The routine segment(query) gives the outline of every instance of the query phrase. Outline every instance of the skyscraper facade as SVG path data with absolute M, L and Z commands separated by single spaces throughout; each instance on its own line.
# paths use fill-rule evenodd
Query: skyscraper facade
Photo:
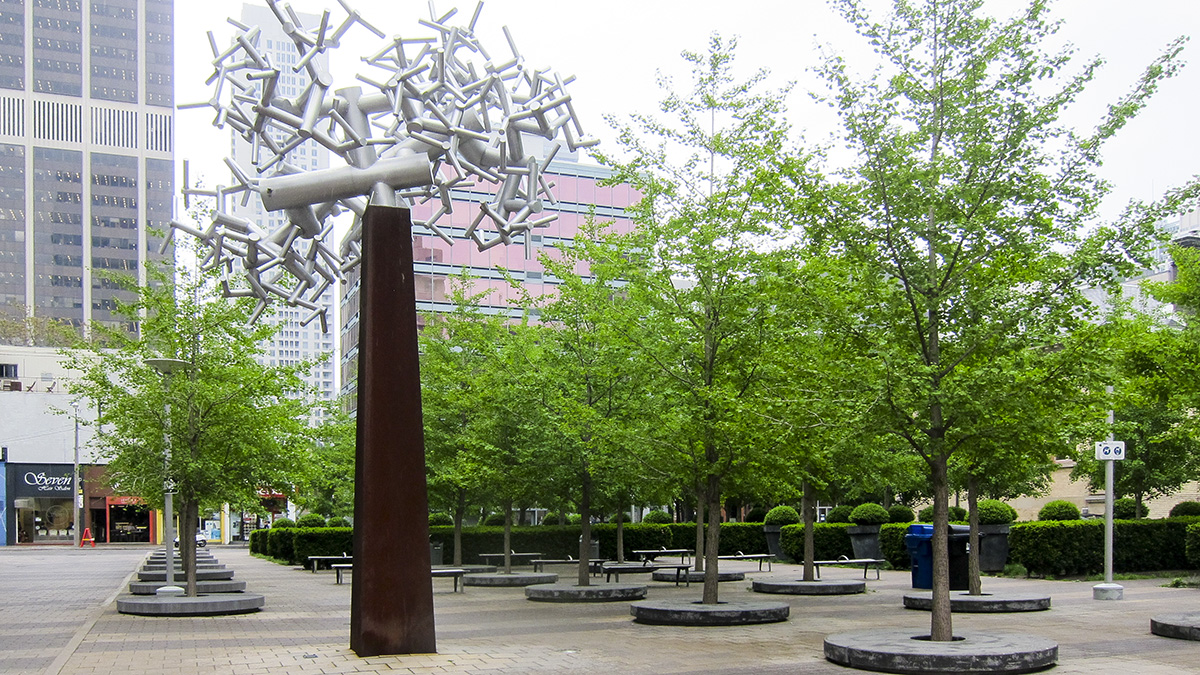
M 103 271 L 125 272 L 144 280 L 143 262 L 159 255 L 160 237 L 172 216 L 174 160 L 173 0 L 0 0 L 0 311 L 63 321 L 85 330 L 91 320 L 115 325 L 114 301 L 119 291 Z
M 556 248 L 572 246 L 580 226 L 591 213 L 600 222 L 611 221 L 614 231 L 627 232 L 634 227 L 624 210 L 641 198 L 629 185 L 601 185 L 602 180 L 611 176 L 609 169 L 579 162 L 577 153 L 559 153 L 543 172 L 548 183 L 552 184 L 556 203 L 544 205 L 544 213 L 556 213 L 558 218 L 546 227 L 518 236 L 510 246 L 499 245 L 482 252 L 465 234 L 479 210 L 479 202 L 488 200 L 495 188 L 484 183 L 452 194 L 453 211 L 437 224 L 456 241 L 452 246 L 418 226 L 413 228 L 414 267 L 417 309 L 423 312 L 449 312 L 454 308 L 449 298 L 449 278 L 464 271 L 474 278 L 471 294 L 490 289 L 479 309 L 485 313 L 506 315 L 516 319 L 521 313 L 509 302 L 519 294 L 504 277 L 501 268 L 534 296 L 553 293 L 561 281 L 545 271 L 539 259 L 543 251 L 554 257 Z M 341 390 L 347 408 L 356 410 L 356 383 L 358 364 L 359 268 L 349 271 L 340 296 Z M 414 207 L 414 218 L 427 217 L 432 208 L 427 204 Z M 525 143 L 538 142 L 537 138 L 527 138 Z
M 283 308 L 277 314 L 265 320 L 281 327 L 274 339 L 265 344 L 262 360 L 269 365 L 288 365 L 303 361 L 313 361 L 317 364 L 305 375 L 306 382 L 322 400 L 333 400 L 337 395 L 333 333 L 323 333 L 320 321 L 303 322 L 313 311 Z M 291 69 L 302 57 L 296 46 L 286 35 L 271 11 L 265 6 L 245 4 L 242 9 L 241 20 L 243 24 L 260 27 L 257 50 L 282 72 L 275 89 L 277 96 L 294 99 L 301 95 L 306 78 Z M 288 153 L 285 161 L 294 166 L 309 171 L 329 168 L 329 151 L 311 139 L 305 141 Z M 284 213 L 265 211 L 259 199 L 250 199 L 244 204 L 235 199 L 231 209 L 233 215 L 259 223 L 269 230 L 275 229 L 285 217 Z M 233 130 L 231 134 L 231 158 L 248 175 L 256 175 L 259 158 L 254 156 L 254 147 Z M 329 309 L 328 316 L 333 316 L 334 292 L 332 288 L 319 298 L 317 305 Z M 320 16 L 296 13 L 306 27 L 320 25 Z M 319 422 L 324 412 L 318 407 L 311 412 L 310 423 Z M 324 53 L 314 58 L 321 62 L 327 60 Z M 278 139 L 282 144 L 283 138 L 281 132 Z

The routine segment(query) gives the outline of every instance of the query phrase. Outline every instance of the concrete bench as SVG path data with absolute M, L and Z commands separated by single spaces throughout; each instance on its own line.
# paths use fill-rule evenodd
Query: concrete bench
M 820 566 L 825 565 L 864 565 L 864 579 L 867 579 L 867 573 L 870 567 L 874 566 L 876 570 L 877 579 L 880 579 L 880 573 L 881 565 L 886 562 L 884 559 L 869 559 L 865 558 L 855 559 L 851 559 L 841 555 L 840 559 L 834 560 L 812 561 L 816 569 L 816 573 L 818 580 L 820 577 Z
M 767 562 L 769 572 L 771 569 L 773 558 L 772 554 L 745 554 L 740 551 L 735 555 L 731 555 L 717 556 L 722 560 L 742 560 L 757 561 L 759 571 L 761 571 L 763 562 Z
M 437 568 L 430 571 L 432 578 L 444 578 L 448 577 L 453 578 L 454 586 L 454 592 L 459 592 L 460 584 L 460 580 L 466 574 L 466 570 L 457 568 Z M 336 572 L 336 584 L 341 585 L 344 579 L 344 574 L 348 571 L 352 571 L 354 564 L 340 564 L 336 563 L 329 566 Z M 461 586 L 465 592 L 465 584 Z

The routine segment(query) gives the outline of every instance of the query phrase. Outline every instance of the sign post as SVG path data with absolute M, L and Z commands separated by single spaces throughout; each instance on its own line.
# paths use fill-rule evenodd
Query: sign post
M 1105 551 L 1104 568 L 1105 578 L 1104 582 L 1093 587 L 1093 598 L 1099 600 L 1123 600 L 1123 586 L 1113 583 L 1113 519 L 1114 489 L 1114 462 L 1125 459 L 1125 442 L 1110 440 L 1095 443 L 1095 458 L 1105 463 Z M 1110 411 L 1110 426 L 1112 421 Z

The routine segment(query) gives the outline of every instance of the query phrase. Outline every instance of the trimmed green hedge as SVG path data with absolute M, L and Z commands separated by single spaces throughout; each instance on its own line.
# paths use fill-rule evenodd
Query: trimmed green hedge
M 250 553 L 255 554 L 265 555 L 267 551 L 267 540 L 270 531 L 266 529 L 260 529 L 251 532 L 249 536 L 249 549 Z
M 814 527 L 814 535 L 815 555 L 817 560 L 835 559 L 842 555 L 853 558 L 853 551 L 847 531 L 848 524 L 840 523 L 816 523 Z M 804 535 L 803 524 L 784 526 L 781 530 L 781 539 L 780 544 L 783 552 L 796 561 L 804 561 L 803 551 Z
M 1010 561 L 1024 566 L 1030 574 L 1077 575 L 1097 573 L 1103 569 L 1104 525 L 1101 519 L 1088 520 L 1044 521 L 1013 524 L 1009 537 Z M 1196 516 L 1150 520 L 1114 520 L 1114 570 L 1121 573 L 1181 569 L 1197 566 L 1189 560 L 1187 552 L 1188 528 L 1198 521 Z
M 289 561 L 290 562 L 294 561 L 293 537 L 297 528 L 291 527 L 285 527 L 283 528 L 273 528 L 268 531 L 266 553 L 271 557 Z
M 323 527 L 321 528 L 298 528 L 293 531 L 293 563 L 307 565 L 309 556 L 318 555 L 340 555 L 353 553 L 353 529 L 346 527 L 339 527 L 331 528 Z
M 1190 569 L 1200 569 L 1200 523 L 1194 523 L 1186 526 L 1185 543 L 1185 553 Z

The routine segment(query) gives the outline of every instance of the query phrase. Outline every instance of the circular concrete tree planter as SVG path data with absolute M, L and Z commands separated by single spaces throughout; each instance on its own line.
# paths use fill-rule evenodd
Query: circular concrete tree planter
M 467 574 L 463 576 L 463 586 L 494 587 L 523 587 L 540 584 L 555 584 L 558 580 L 558 575 L 553 573 L 539 573 L 515 572 L 510 574 L 498 573 L 489 573 Z
M 196 571 L 196 577 L 198 581 L 224 580 L 232 579 L 235 572 L 231 569 L 206 570 L 202 569 Z M 139 571 L 137 575 L 139 581 L 166 581 L 166 573 L 164 569 L 159 571 Z M 182 581 L 183 573 L 177 569 L 175 576 L 176 583 Z
M 962 613 L 1010 613 L 1048 610 L 1051 606 L 1051 596 L 1028 594 L 1002 593 L 994 594 L 989 593 L 973 596 L 963 592 L 954 592 L 950 594 L 951 612 Z M 932 591 L 919 591 L 903 595 L 904 608 L 932 611 Z
M 117 599 L 118 611 L 124 614 L 151 616 L 208 616 L 241 614 L 257 611 L 265 605 L 264 595 L 249 593 L 228 593 L 213 595 L 201 595 L 196 597 L 155 595 L 151 596 L 128 596 Z
M 647 587 L 643 585 L 627 584 L 599 584 L 584 586 L 564 583 L 534 585 L 525 587 L 526 598 L 533 601 L 571 603 L 628 601 L 639 600 L 646 596 Z
M 1037 636 L 1005 634 L 987 634 L 971 631 L 956 632 L 956 640 L 948 642 L 934 642 L 912 629 L 875 629 L 830 635 L 824 640 L 824 656 L 831 662 L 859 669 L 893 673 L 1026 673 L 1049 667 L 1057 661 L 1058 645 L 1053 641 Z
M 222 593 L 240 593 L 246 591 L 246 582 L 237 580 L 216 580 L 214 581 L 197 581 L 197 593 L 204 595 Z M 156 582 L 130 582 L 129 587 L 131 593 L 135 595 L 153 595 L 162 587 L 168 584 L 164 581 Z
M 1151 633 L 1159 636 L 1177 639 L 1191 640 L 1195 641 L 1200 640 L 1200 611 L 1160 615 L 1152 618 L 1150 624 Z
M 705 572 L 700 572 L 693 570 L 680 573 L 678 577 L 678 581 L 686 581 L 688 584 L 703 583 L 705 578 Z M 676 573 L 671 570 L 660 570 L 652 573 L 652 580 L 663 582 L 676 582 L 677 578 Z M 717 571 L 718 582 L 743 581 L 745 578 L 745 572 L 725 572 Z
M 719 626 L 744 625 L 779 622 L 788 619 L 790 607 L 787 603 L 779 602 L 736 601 L 713 604 L 703 604 L 697 601 L 677 600 L 644 600 L 631 604 L 631 613 L 638 623 L 659 625 L 700 626 Z
M 979 525 L 980 538 L 979 549 L 979 563 L 981 572 L 992 573 L 998 573 L 1003 571 L 1007 561 L 1009 551 L 1008 536 L 1012 527 L 1008 524 Z
M 882 559 L 880 540 L 880 524 L 870 525 L 852 525 L 847 528 L 847 532 L 850 538 L 855 558 Z
M 866 589 L 866 583 L 860 580 L 838 581 L 809 581 L 795 580 L 791 581 L 753 580 L 751 590 L 755 592 L 774 594 L 803 595 L 844 595 L 864 593 Z

